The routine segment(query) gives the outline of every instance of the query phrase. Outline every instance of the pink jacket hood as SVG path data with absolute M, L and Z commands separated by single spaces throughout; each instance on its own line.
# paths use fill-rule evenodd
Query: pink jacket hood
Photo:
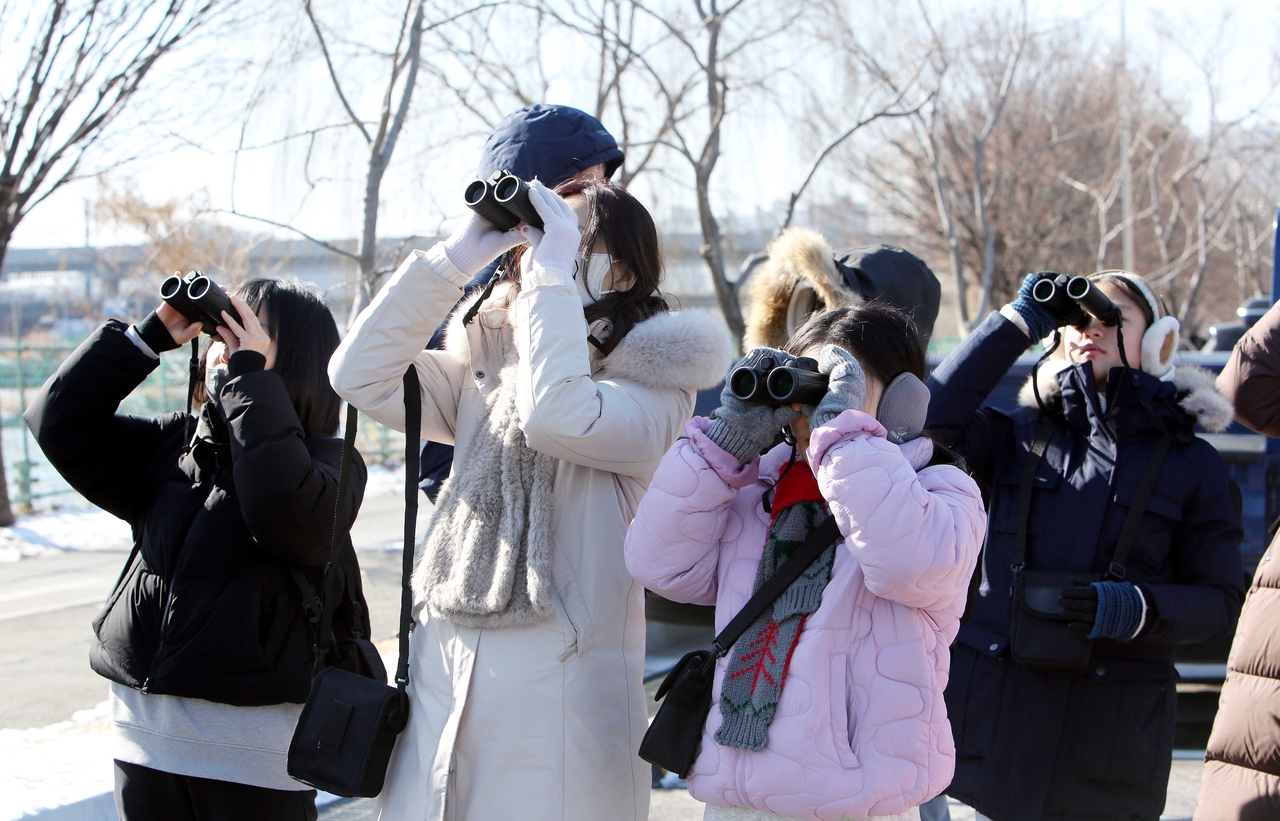
M 887 441 L 883 427 L 872 417 L 851 409 L 814 432 L 806 455 L 843 536 L 820 608 L 807 619 L 792 657 L 767 746 L 759 753 L 718 746 L 713 737 L 722 722 L 718 697 L 728 658 L 718 661 L 711 711 L 688 783 L 693 797 L 710 804 L 762 810 L 799 819 L 831 821 L 901 813 L 939 794 L 952 780 L 955 752 L 943 698 L 954 637 L 987 523 L 978 487 L 970 477 L 954 466 L 912 467 L 929 460 L 929 442 L 900 447 Z M 745 467 L 706 438 L 711 421 L 695 417 L 661 463 L 626 538 L 627 569 L 646 587 L 674 601 L 716 605 L 716 630 L 722 629 L 749 599 L 770 522 L 760 499 L 786 462 L 790 449 L 781 445 Z

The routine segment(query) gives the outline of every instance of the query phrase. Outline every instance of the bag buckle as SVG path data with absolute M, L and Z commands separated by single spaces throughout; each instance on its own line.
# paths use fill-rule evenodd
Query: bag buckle
M 1115 562 L 1111 562 L 1107 574 L 1108 577 L 1116 581 L 1123 581 L 1126 575 L 1126 568 L 1122 565 L 1118 564 Z

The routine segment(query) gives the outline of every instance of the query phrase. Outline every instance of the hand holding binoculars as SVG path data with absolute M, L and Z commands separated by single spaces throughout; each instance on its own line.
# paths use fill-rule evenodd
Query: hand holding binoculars
M 500 231 L 507 231 L 515 227 L 522 221 L 535 228 L 542 229 L 544 225 L 543 220 L 531 202 L 527 183 L 505 169 L 494 172 L 488 179 L 476 179 L 468 185 L 464 193 L 466 205 Z
M 216 337 L 218 326 L 226 324 L 222 317 L 223 310 L 239 320 L 240 316 L 227 294 L 208 277 L 197 271 L 191 271 L 184 277 L 173 275 L 164 280 L 159 289 L 161 298 L 190 322 L 201 322 L 203 332 Z
M 1066 323 L 1081 329 L 1087 327 L 1095 317 L 1106 326 L 1115 326 L 1121 321 L 1121 312 L 1117 305 L 1097 288 L 1091 280 L 1082 276 L 1074 276 L 1053 272 L 1041 272 L 1032 290 L 1032 298 Z
M 729 386 L 734 396 L 745 402 L 773 406 L 782 406 L 797 403 L 805 405 L 817 405 L 828 392 L 828 375 L 819 372 L 817 360 L 807 357 L 800 357 L 780 363 L 774 356 L 767 355 L 752 364 L 740 366 L 732 371 L 729 378 Z

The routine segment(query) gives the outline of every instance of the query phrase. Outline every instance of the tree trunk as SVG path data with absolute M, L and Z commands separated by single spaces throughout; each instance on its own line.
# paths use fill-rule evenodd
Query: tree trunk
M 7 483 L 6 472 L 4 468 L 3 449 L 0 445 L 0 527 L 9 527 L 15 523 L 15 516 L 12 510 Z M 11 234 L 13 226 L 6 225 L 0 232 L 4 239 L 0 239 L 0 267 L 7 253 L 8 238 Z M 19 408 L 19 414 L 25 409 Z

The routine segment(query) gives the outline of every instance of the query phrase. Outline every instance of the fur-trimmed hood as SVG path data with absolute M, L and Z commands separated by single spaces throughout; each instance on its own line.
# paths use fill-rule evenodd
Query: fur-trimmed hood
M 614 377 L 632 380 L 647 387 L 660 389 L 675 388 L 694 391 L 715 386 L 723 379 L 733 359 L 733 344 L 728 330 L 722 322 L 707 312 L 695 310 L 661 312 L 634 326 L 624 339 L 605 357 L 592 349 L 593 378 L 604 379 Z M 449 319 L 445 339 L 445 350 L 465 360 L 470 356 L 467 334 L 462 320 L 482 294 L 478 292 L 461 301 Z M 513 283 L 500 283 L 493 291 L 474 321 L 488 321 L 495 310 L 503 312 L 502 322 L 514 324 L 517 314 L 510 309 L 519 292 Z M 516 361 L 515 345 L 506 347 L 505 365 Z
M 1206 369 L 1185 363 L 1178 363 L 1171 377 L 1163 381 L 1171 381 L 1175 388 L 1178 406 L 1208 432 L 1220 432 L 1229 426 L 1234 416 L 1234 409 L 1229 400 L 1218 391 L 1213 374 Z M 1041 364 L 1035 376 L 1040 395 L 1046 404 L 1052 406 L 1060 403 L 1062 390 L 1058 378 L 1059 374 L 1072 365 L 1066 359 L 1050 358 Z M 1019 405 L 1036 408 L 1037 404 L 1032 384 L 1033 376 L 1029 376 L 1018 393 Z
M 784 231 L 768 246 L 766 259 L 748 289 L 745 347 L 781 347 L 810 314 L 823 309 L 878 298 L 911 316 L 924 342 L 930 338 L 939 309 L 941 285 L 924 260 L 899 247 L 879 244 L 834 251 L 821 234 L 810 229 L 799 227 Z
M 797 227 L 782 232 L 766 249 L 768 257 L 752 281 L 748 294 L 749 315 L 744 340 L 744 350 L 765 346 L 777 348 L 783 347 L 794 329 L 789 327 L 788 316 L 799 285 L 808 286 L 803 289 L 814 296 L 826 306 L 832 306 L 857 303 L 861 299 L 847 284 L 835 263 L 832 248 L 822 235 L 812 229 Z

